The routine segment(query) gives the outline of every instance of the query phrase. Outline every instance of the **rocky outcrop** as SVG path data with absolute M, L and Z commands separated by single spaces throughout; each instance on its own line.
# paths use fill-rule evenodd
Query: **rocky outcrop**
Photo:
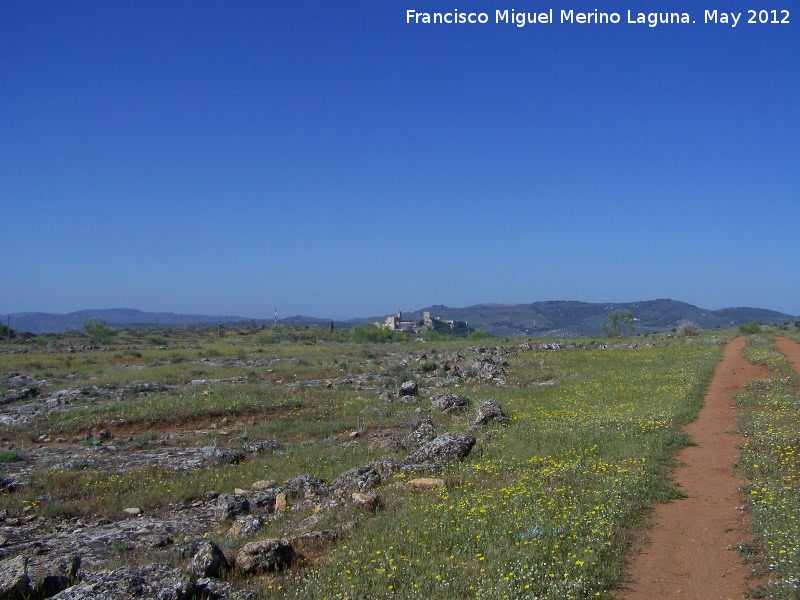
M 465 411 L 469 406 L 470 402 L 469 398 L 449 392 L 441 392 L 431 397 L 431 401 L 434 406 L 445 413 L 455 413 Z
M 245 544 L 236 555 L 236 563 L 237 569 L 246 574 L 257 574 L 281 571 L 293 565 L 301 556 L 297 554 L 292 546 L 278 539 L 272 539 Z
M 510 419 L 496 400 L 486 400 L 480 406 L 475 420 L 473 423 L 473 427 L 475 427 L 493 422 L 505 425 L 509 423 Z
M 211 541 L 203 540 L 193 555 L 190 565 L 190 571 L 195 577 L 204 578 L 212 577 L 217 578 L 223 570 L 228 570 L 230 566 L 222 550 Z
M 445 464 L 461 460 L 467 456 L 476 442 L 476 438 L 467 434 L 456 436 L 446 433 L 439 436 L 426 444 L 418 450 L 409 454 L 403 462 L 406 464 L 421 464 L 428 463 Z
M 21 555 L 16 557 L 0 561 L 0 598 L 21 599 L 28 597 L 32 590 L 30 586 L 30 578 L 28 572 L 28 560 L 26 556 Z
M 87 574 L 81 582 L 53 596 L 57 600 L 94 600 L 101 598 L 124 600 L 130 598 L 148 598 L 162 600 L 189 600 L 193 597 L 196 587 L 193 581 L 179 570 L 164 564 L 151 564 L 142 566 L 126 566 L 116 569 Z

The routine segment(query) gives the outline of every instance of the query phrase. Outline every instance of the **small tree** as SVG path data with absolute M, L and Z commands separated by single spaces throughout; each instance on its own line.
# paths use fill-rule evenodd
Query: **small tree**
M 110 342 L 116 334 L 116 332 L 106 324 L 104 320 L 98 318 L 94 318 L 86 321 L 83 326 L 83 330 L 87 335 L 93 344 L 106 344 Z
M 698 324 L 688 320 L 684 320 L 678 323 L 677 334 L 682 337 L 693 336 L 699 334 L 700 328 Z
M 615 337 L 632 333 L 634 329 L 635 318 L 633 314 L 630 310 L 616 312 L 612 312 L 608 315 L 609 323 L 601 325 L 602 332 L 611 337 Z

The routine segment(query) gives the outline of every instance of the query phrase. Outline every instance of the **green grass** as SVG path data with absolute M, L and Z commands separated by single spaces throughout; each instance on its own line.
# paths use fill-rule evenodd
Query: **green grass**
M 687 442 L 678 425 L 695 417 L 722 348 L 707 338 L 700 342 L 656 348 L 521 353 L 509 367 L 516 378 L 531 378 L 543 363 L 559 382 L 552 387 L 474 390 L 472 395 L 497 397 L 513 417 L 509 428 L 491 429 L 469 460 L 448 470 L 448 489 L 411 496 L 392 487 L 384 490 L 386 510 L 364 524 L 324 562 L 296 577 L 284 577 L 268 584 L 261 592 L 289 598 L 400 597 L 452 598 L 607 598 L 618 583 L 632 533 L 652 502 L 669 500 L 680 494 L 668 483 L 674 452 Z
M 669 481 L 676 451 L 688 443 L 679 426 L 697 416 L 705 390 L 722 353 L 723 340 L 705 333 L 689 339 L 622 339 L 605 348 L 582 339 L 584 347 L 557 351 L 528 350 L 508 356 L 506 387 L 458 386 L 450 389 L 470 397 L 474 407 L 487 398 L 497 399 L 512 418 L 508 427 L 490 426 L 477 431 L 478 442 L 466 461 L 446 468 L 447 489 L 410 494 L 401 477 L 387 478 L 379 489 L 384 509 L 370 516 L 350 508 L 323 514 L 319 528 L 347 525 L 337 546 L 296 572 L 262 580 L 261 597 L 300 598 L 388 597 L 471 598 L 612 598 L 633 536 L 652 504 L 681 496 Z M 172 503 L 202 498 L 207 491 L 227 492 L 262 479 L 284 480 L 304 473 L 330 480 L 344 471 L 394 452 L 363 437 L 357 445 L 343 445 L 350 431 L 410 430 L 416 407 L 430 408 L 426 398 L 417 405 L 380 400 L 381 391 L 435 370 L 434 345 L 439 356 L 458 350 L 469 356 L 468 341 L 372 344 L 256 340 L 253 332 L 225 331 L 223 336 L 190 332 L 158 332 L 167 342 L 154 348 L 152 332 L 119 332 L 111 352 L 59 353 L 66 341 L 58 339 L 30 354 L 0 354 L 0 370 L 37 374 L 45 370 L 66 379 L 52 383 L 53 390 L 75 385 L 123 386 L 137 379 L 175 384 L 171 391 L 107 401 L 32 422 L 8 435 L 75 437 L 89 429 L 124 420 L 133 444 L 153 446 L 174 443 L 161 434 L 174 429 L 207 429 L 208 435 L 188 438 L 193 445 L 241 445 L 239 434 L 246 431 L 251 439 L 277 439 L 281 451 L 249 458 L 244 463 L 177 472 L 148 467 L 122 473 L 88 469 L 35 469 L 31 483 L 17 493 L 0 496 L 0 505 L 14 509 L 26 504 L 53 518 L 116 516 L 128 505 L 150 510 Z M 363 390 L 352 384 L 305 387 L 288 385 L 301 380 L 336 381 L 346 375 L 364 375 L 374 388 Z M 268 524 L 260 536 L 278 536 L 308 514 L 298 510 Z M 455 433 L 466 431 L 471 415 L 449 416 L 432 411 L 435 424 Z M 244 376 L 244 383 L 188 386 L 190 380 Z M 232 547 L 224 525 L 210 535 Z
M 785 356 L 775 347 L 773 336 L 760 335 L 751 337 L 744 356 L 752 362 L 766 366 L 773 372 L 769 378 L 750 382 L 737 399 L 740 410 L 739 427 L 746 438 L 737 466 L 747 482 L 745 488 L 751 525 L 755 538 L 752 560 L 758 560 L 769 581 L 755 590 L 759 597 L 791 600 L 800 597 L 800 422 L 800 393 L 798 389 L 798 378 Z M 797 334 L 787 336 L 797 341 Z

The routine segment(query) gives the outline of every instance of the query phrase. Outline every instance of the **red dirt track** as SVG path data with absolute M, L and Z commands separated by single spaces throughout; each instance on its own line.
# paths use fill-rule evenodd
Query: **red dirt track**
M 768 369 L 750 364 L 740 354 L 746 343 L 745 338 L 737 338 L 726 345 L 723 359 L 716 369 L 697 420 L 685 426 L 685 430 L 697 445 L 684 449 L 677 458 L 681 467 L 675 472 L 675 482 L 688 497 L 656 506 L 651 528 L 647 533 L 651 540 L 630 560 L 628 582 L 616 596 L 621 600 L 684 599 L 709 600 L 743 599 L 747 589 L 757 582 L 747 579 L 751 570 L 743 564 L 736 547 L 748 539 L 748 516 L 739 508 L 742 503 L 739 493 L 740 482 L 731 467 L 738 454 L 736 446 L 742 438 L 731 433 L 735 425 L 734 397 L 750 379 L 769 377 Z M 791 345 L 795 350 L 797 363 L 792 362 L 796 370 L 800 367 L 800 345 L 779 339 L 779 348 L 789 355 L 782 345 Z

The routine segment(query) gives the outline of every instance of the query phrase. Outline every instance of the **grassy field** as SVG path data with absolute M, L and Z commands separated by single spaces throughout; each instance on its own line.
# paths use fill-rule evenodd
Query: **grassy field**
M 268 598 L 611 598 L 621 579 L 627 552 L 651 505 L 681 495 L 669 482 L 675 452 L 688 443 L 679 426 L 695 417 L 726 340 L 736 333 L 715 331 L 688 338 L 646 337 L 582 341 L 576 347 L 520 349 L 520 341 L 483 341 L 510 347 L 505 386 L 461 385 L 444 388 L 470 397 L 473 408 L 484 399 L 497 399 L 511 418 L 510 424 L 477 429 L 478 442 L 467 459 L 444 470 L 445 489 L 411 492 L 400 475 L 385 479 L 378 491 L 383 509 L 368 514 L 350 507 L 318 515 L 320 525 L 344 532 L 329 550 L 309 557 L 304 567 L 275 577 L 249 578 L 231 574 L 230 581 Z M 30 486 L 0 496 L 0 508 L 15 513 L 31 509 L 50 519 L 114 517 L 127 505 L 155 510 L 170 503 L 194 501 L 212 490 L 224 493 L 262 479 L 284 480 L 304 473 L 330 480 L 349 468 L 404 451 L 394 442 L 428 414 L 437 426 L 457 434 L 466 431 L 474 413 L 449 417 L 432 408 L 426 396 L 418 404 L 385 401 L 405 379 L 423 380 L 443 357 L 475 353 L 468 340 L 362 344 L 276 337 L 251 332 L 182 331 L 118 334 L 111 349 L 66 351 L 75 340 L 59 338 L 13 347 L 0 355 L 0 372 L 31 374 L 48 381 L 44 394 L 75 385 L 119 390 L 142 380 L 170 386 L 156 393 L 120 395 L 3 430 L 0 469 L 37 444 L 98 443 L 85 434 L 110 428 L 118 444 L 137 449 L 244 444 L 244 439 L 276 439 L 282 450 L 239 463 L 186 471 L 160 470 L 151 465 L 121 472 L 35 468 Z M 747 491 L 759 542 L 753 553 L 767 555 L 778 579 L 770 587 L 779 598 L 790 598 L 782 590 L 800 573 L 796 447 L 798 438 L 796 382 L 766 335 L 752 336 L 747 356 L 776 370 L 776 377 L 751 388 L 741 397 L 743 430 L 749 434 L 739 466 L 751 481 Z M 249 540 L 280 536 L 309 514 L 288 513 L 248 539 L 232 540 L 224 527 L 206 533 L 228 552 Z M 360 431 L 362 443 L 346 444 L 352 431 Z
M 740 428 L 746 439 L 737 466 L 747 481 L 745 490 L 752 528 L 755 536 L 754 547 L 748 550 L 769 577 L 769 581 L 756 589 L 755 596 L 764 598 L 795 599 L 800 597 L 800 421 L 800 392 L 797 375 L 785 357 L 775 346 L 773 335 L 750 336 L 745 355 L 751 362 L 766 366 L 773 372 L 770 378 L 751 382 L 738 398 Z M 800 342 L 800 336 L 795 333 L 784 336 Z

